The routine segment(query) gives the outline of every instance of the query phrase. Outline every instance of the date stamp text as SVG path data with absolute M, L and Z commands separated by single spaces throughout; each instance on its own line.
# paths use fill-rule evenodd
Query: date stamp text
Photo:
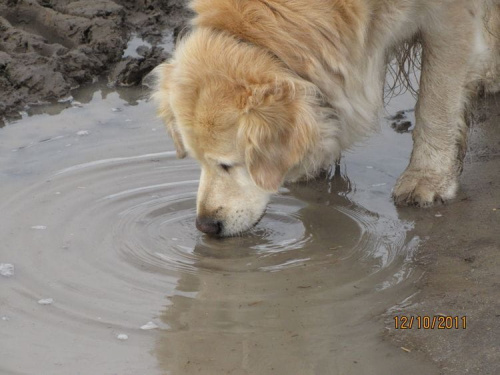
M 400 316 L 394 316 L 394 325 L 395 329 L 445 329 L 449 330 L 454 329 L 467 329 L 467 317 L 465 316 L 425 315 L 410 316 L 402 315 Z

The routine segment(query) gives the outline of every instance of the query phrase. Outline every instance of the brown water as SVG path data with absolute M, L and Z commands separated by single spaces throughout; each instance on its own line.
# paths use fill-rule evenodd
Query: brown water
M 74 101 L 33 108 L 23 118 L 0 129 L 0 262 L 16 267 L 12 276 L 0 276 L 0 374 L 279 374 L 437 374 L 416 352 L 408 353 L 383 341 L 385 311 L 415 293 L 413 283 L 420 275 L 411 262 L 421 240 L 412 234 L 413 221 L 400 219 L 389 197 L 397 175 L 405 168 L 411 147 L 410 133 L 397 134 L 382 120 L 383 131 L 345 157 L 337 169 L 315 181 L 286 187 L 273 199 L 263 220 L 246 236 L 221 240 L 206 237 L 195 230 L 195 198 L 200 169 L 193 160 L 176 160 L 172 144 L 155 115 L 152 104 L 142 99 L 146 94 L 136 89 L 111 90 L 97 83 L 74 93 Z M 387 107 L 390 113 L 414 104 L 405 97 Z M 140 329 L 149 322 L 154 322 L 153 330 Z M 39 304 L 42 299 L 53 299 L 50 304 Z

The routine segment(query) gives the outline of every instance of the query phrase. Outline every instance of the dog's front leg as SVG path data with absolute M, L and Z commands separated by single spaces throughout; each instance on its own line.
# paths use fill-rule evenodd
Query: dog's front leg
M 406 170 L 399 178 L 394 189 L 393 195 L 397 204 L 406 205 L 429 206 L 438 201 L 445 201 L 455 197 L 458 185 L 458 179 L 466 146 L 467 128 L 465 118 L 465 106 L 467 98 L 466 86 L 470 70 L 474 63 L 475 46 L 479 23 L 475 15 L 464 6 L 460 4 L 442 15 L 443 22 L 435 20 L 436 24 L 421 33 L 423 49 L 421 78 L 419 96 L 416 109 L 416 125 L 413 134 L 414 144 L 410 162 Z

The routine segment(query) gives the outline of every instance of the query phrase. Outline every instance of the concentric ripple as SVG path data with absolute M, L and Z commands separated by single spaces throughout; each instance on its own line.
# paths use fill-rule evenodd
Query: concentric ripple
M 405 234 L 409 228 L 400 222 L 381 218 L 361 208 L 334 192 L 335 205 L 313 202 L 317 195 L 325 199 L 327 182 L 315 182 L 293 188 L 296 192 L 283 189 L 282 194 L 274 198 L 261 222 L 249 232 L 239 237 L 223 239 L 210 238 L 196 231 L 194 224 L 196 215 L 195 207 L 199 170 L 194 162 L 176 161 L 173 152 L 167 152 L 96 161 L 58 171 L 51 183 L 54 189 L 76 191 L 87 188 L 101 193 L 89 195 L 90 201 L 78 202 L 80 208 L 76 217 L 71 219 L 84 223 L 92 223 L 92 233 L 98 233 L 105 224 L 107 230 L 103 232 L 100 241 L 110 243 L 114 254 L 118 254 L 122 261 L 137 268 L 166 275 L 178 271 L 194 272 L 207 271 L 276 271 L 310 262 L 328 262 L 331 256 L 343 261 L 369 263 L 372 271 L 377 272 L 389 266 L 404 246 Z M 303 190 L 315 197 L 309 198 L 298 198 Z M 207 262 L 211 258 L 217 261 Z
M 196 214 L 195 208 L 199 169 L 193 161 L 177 161 L 173 152 L 165 152 L 100 160 L 63 169 L 54 173 L 53 178 L 10 200 L 14 205 L 29 201 L 31 205 L 43 205 L 56 213 L 41 221 L 50 231 L 56 228 L 59 234 L 65 233 L 64 247 L 70 248 L 72 243 L 79 241 L 88 243 L 86 250 L 81 254 L 93 268 L 102 268 L 118 277 L 133 276 L 128 266 L 165 276 L 183 272 L 217 272 L 236 271 L 241 272 L 278 271 L 308 263 L 329 262 L 334 259 L 345 264 L 356 264 L 375 273 L 390 267 L 393 261 L 405 250 L 406 232 L 411 228 L 402 222 L 381 217 L 357 206 L 337 191 L 327 192 L 329 181 L 318 181 L 285 189 L 273 199 L 262 221 L 249 232 L 239 237 L 221 239 L 211 238 L 198 232 L 194 225 Z M 5 207 L 6 212 L 27 209 L 19 207 Z M 94 262 L 101 257 L 109 258 L 110 263 Z M 117 255 L 124 270 L 115 263 Z M 117 266 L 114 270 L 109 269 L 112 265 Z
M 268 339 L 268 335 L 297 330 L 305 336 L 314 333 L 325 349 L 339 338 L 322 332 L 342 332 L 340 327 L 359 324 L 365 309 L 369 312 L 380 303 L 381 296 L 391 296 L 390 305 L 395 293 L 413 275 L 411 260 L 419 240 L 410 236 L 412 224 L 391 215 L 368 209 L 357 203 L 360 196 L 380 202 L 375 188 L 368 191 L 349 180 L 345 171 L 316 181 L 288 186 L 272 199 L 264 217 L 252 230 L 239 237 L 216 239 L 201 234 L 195 229 L 196 203 L 199 169 L 193 160 L 177 160 L 173 151 L 162 152 L 167 136 L 158 137 L 155 128 L 142 122 L 142 112 L 131 107 L 111 112 L 108 107 L 124 104 L 110 93 L 104 120 L 96 120 L 98 127 L 85 131 L 69 133 L 62 113 L 61 128 L 52 130 L 51 142 L 38 142 L 11 127 L 11 155 L 16 160 L 1 170 L 8 184 L 0 206 L 1 263 L 14 264 L 16 273 L 10 278 L 0 277 L 0 286 L 8 286 L 0 297 L 0 316 L 5 316 L 5 336 L 9 341 L 0 345 L 8 360 L 0 366 L 0 372 L 39 373 L 37 362 L 51 360 L 41 373 L 61 374 L 76 373 L 80 365 L 70 365 L 74 357 L 87 358 L 88 373 L 152 374 L 156 372 L 140 363 L 151 363 L 151 335 L 139 328 L 151 320 L 168 335 L 153 344 L 162 370 L 172 370 L 173 353 L 184 359 L 178 348 L 199 344 L 198 338 L 218 339 L 220 334 L 242 333 Z M 18 368 L 24 356 L 12 348 L 33 343 L 30 353 L 33 359 Z M 89 116 L 95 116 L 105 101 L 95 100 L 88 107 Z M 300 328 L 288 327 L 296 311 Z M 117 334 L 129 335 L 128 346 L 117 340 Z M 119 363 L 118 358 L 136 358 L 135 364 Z M 52 305 L 39 305 L 41 299 L 53 299 Z M 142 111 L 153 112 L 149 104 L 141 103 Z M 199 353 L 209 353 L 208 347 L 201 347 Z M 116 361 L 105 365 L 110 354 Z M 67 111 L 86 111 L 87 106 Z M 0 160 L 10 160 L 5 153 Z

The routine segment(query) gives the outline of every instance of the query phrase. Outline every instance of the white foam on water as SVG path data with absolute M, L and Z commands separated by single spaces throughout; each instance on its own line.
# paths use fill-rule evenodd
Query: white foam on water
M 139 328 L 143 329 L 141 330 L 150 330 L 158 328 L 158 324 L 157 326 L 154 322 L 149 321 L 151 322 L 149 322 Z
M 14 271 L 15 269 L 13 264 L 7 263 L 0 263 L 0 275 L 6 277 L 10 277 L 14 275 Z
M 43 230 L 47 229 L 47 226 L 41 225 L 35 225 L 37 226 L 32 226 L 31 229 L 39 230 Z
M 49 305 L 53 303 L 54 302 L 53 298 L 45 298 L 47 299 L 42 299 L 38 300 L 38 304 L 43 305 Z

